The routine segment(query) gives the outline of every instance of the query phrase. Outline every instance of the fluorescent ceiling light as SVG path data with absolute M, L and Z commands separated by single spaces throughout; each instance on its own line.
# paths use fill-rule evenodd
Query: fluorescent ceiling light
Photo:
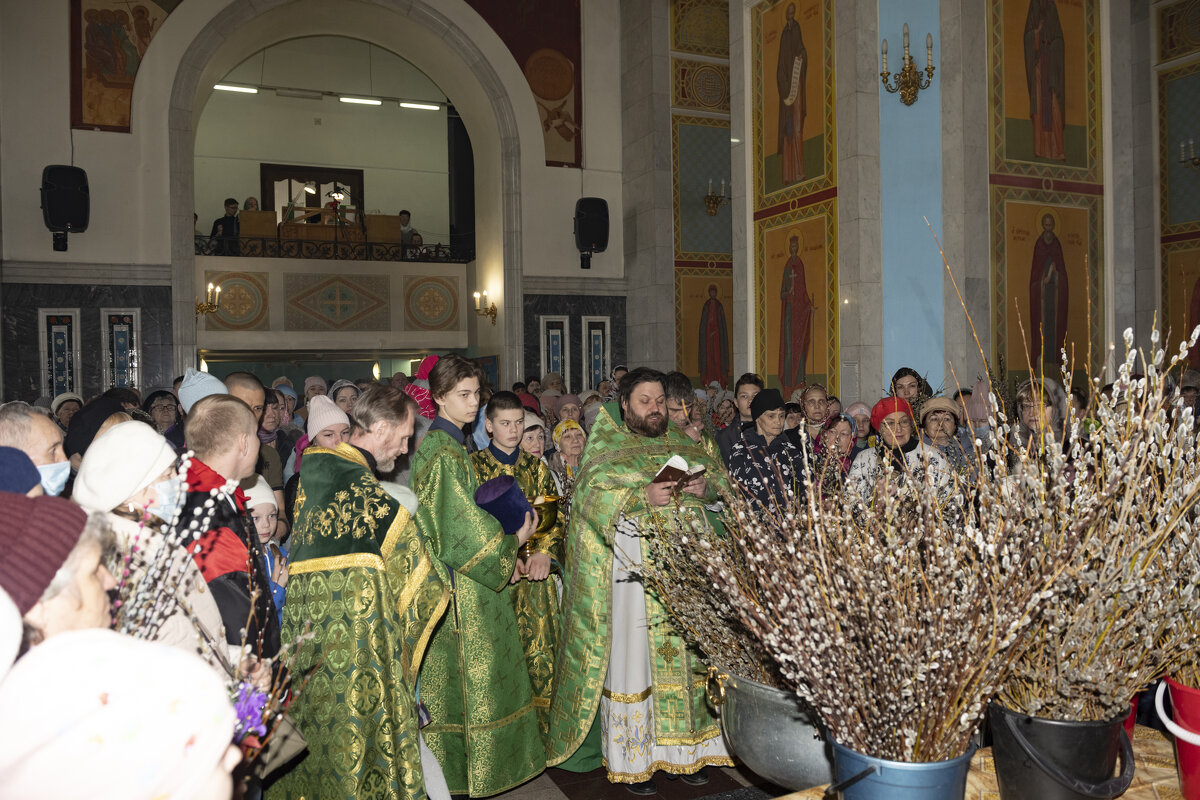
M 422 110 L 426 110 L 435 111 L 440 110 L 440 106 L 434 104 L 418 103 L 402 101 L 398 104 L 404 108 Z
M 259 90 L 255 87 L 247 86 L 241 86 L 226 84 L 216 84 L 212 87 L 216 90 L 241 93 L 253 94 L 257 94 Z
M 741 141 L 740 139 L 736 138 L 731 138 L 731 143 L 740 143 Z
M 275 91 L 276 96 L 299 99 L 306 99 L 317 100 L 322 99 L 323 95 L 320 91 L 313 91 L 297 89 L 277 88 Z
M 339 100 L 344 103 L 359 104 L 365 105 L 380 106 L 382 101 L 377 99 L 354 97 L 344 96 L 340 96 Z

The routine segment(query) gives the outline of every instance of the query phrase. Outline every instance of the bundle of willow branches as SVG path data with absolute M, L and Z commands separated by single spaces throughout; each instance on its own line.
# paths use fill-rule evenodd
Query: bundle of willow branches
M 1028 643 L 998 698 L 1005 706 L 1028 714 L 1058 719 L 1102 721 L 1127 715 L 1130 698 L 1161 674 L 1196 659 L 1195 619 L 1200 611 L 1200 547 L 1196 541 L 1197 501 L 1200 497 L 1200 449 L 1192 409 L 1185 406 L 1168 378 L 1169 370 L 1182 367 L 1200 332 L 1199 328 L 1168 363 L 1154 333 L 1150 359 L 1133 348 L 1132 331 L 1125 331 L 1126 352 L 1110 397 L 1098 396 L 1091 422 L 1071 418 L 1065 445 L 1036 449 L 1009 447 L 1009 465 L 999 470 L 998 480 L 1038 489 L 1037 502 L 1025 508 L 1031 535 L 1052 538 L 1089 509 L 1104 509 L 1094 526 L 1087 530 L 1071 569 L 1063 573 L 1053 590 L 1058 599 L 1027 633 Z M 1012 428 L 1000 414 L 997 429 L 1001 439 Z
M 749 569 L 745 551 L 719 529 L 700 519 L 673 517 L 669 520 L 656 515 L 653 521 L 657 525 L 647 539 L 650 559 L 639 567 L 641 578 L 653 589 L 675 626 L 689 642 L 697 646 L 707 664 L 727 674 L 744 677 L 778 688 L 790 688 L 758 641 L 747 629 L 726 593 L 714 591 L 705 561 L 696 559 L 696 549 L 702 549 L 708 561 L 720 564 L 739 588 L 739 596 L 758 601 L 760 590 L 755 574 Z
M 741 495 L 727 496 L 726 525 L 760 591 L 756 598 L 745 593 L 736 575 L 702 542 L 694 555 L 805 702 L 815 709 L 837 742 L 872 756 L 903 761 L 939 761 L 963 755 L 987 704 L 1018 655 L 1021 636 L 1053 596 L 1053 586 L 1070 560 L 1089 521 L 1082 520 L 1051 543 L 1031 539 L 1018 516 L 984 526 L 946 497 L 928 476 L 897 483 L 889 465 L 870 510 L 852 497 L 840 503 L 822 502 L 813 487 L 787 514 L 757 514 Z M 1013 507 L 1028 499 L 1018 488 L 1008 494 Z

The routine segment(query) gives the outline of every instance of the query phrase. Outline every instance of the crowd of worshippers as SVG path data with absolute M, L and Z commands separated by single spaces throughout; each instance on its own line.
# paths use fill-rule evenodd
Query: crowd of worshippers
M 489 796 L 515 788 L 551 766 L 582 772 L 598 769 L 637 795 L 656 793 L 655 774 L 705 784 L 707 766 L 733 765 L 703 694 L 703 661 L 670 625 L 650 585 L 628 578 L 643 563 L 646 526 L 668 514 L 688 524 L 711 524 L 724 492 L 741 491 L 764 506 L 786 502 L 809 485 L 870 495 L 884 471 L 930 476 L 934 483 L 981 479 L 993 415 L 986 381 L 948 395 L 936 394 L 914 369 L 899 369 L 878 402 L 843 404 L 815 382 L 785 398 L 755 374 L 697 389 L 685 374 L 619 366 L 593 388 L 573 393 L 556 372 L 493 391 L 475 362 L 453 355 L 426 357 L 411 377 L 399 372 L 388 381 L 275 378 L 269 385 L 246 371 L 218 377 L 190 369 L 167 390 L 112 389 L 87 400 L 75 393 L 0 405 L 0 719 L 0 797 L 419 797 Z M 1062 446 L 1067 402 L 1085 420 L 1089 398 L 1047 380 L 1030 380 L 1015 393 L 1016 434 L 1035 447 Z M 668 452 L 701 469 L 672 483 L 654 480 Z M 481 485 L 508 487 L 509 517 L 476 502 Z M 1185 403 L 1196 404 L 1200 374 L 1188 371 L 1180 384 Z M 282 698 L 276 714 L 247 702 L 250 697 Z

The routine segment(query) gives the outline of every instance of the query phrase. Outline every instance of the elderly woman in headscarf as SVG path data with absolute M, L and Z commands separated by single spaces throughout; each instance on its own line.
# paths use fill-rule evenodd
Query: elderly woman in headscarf
M 349 414 L 360 391 L 353 381 L 345 379 L 338 379 L 327 392 L 327 397 L 332 401 L 347 414 Z
M 967 451 L 958 435 L 961 407 L 957 402 L 942 396 L 936 396 L 926 400 L 921 408 L 920 419 L 922 444 L 936 448 L 946 459 L 950 468 L 957 474 L 973 481 L 978 471 L 978 463 L 974 447 Z
M 857 439 L 857 424 L 853 418 L 843 412 L 828 418 L 813 447 L 811 475 L 819 484 L 822 495 L 827 496 L 837 493 L 841 488 L 853 462 L 854 445 Z
M 865 499 L 870 498 L 881 483 L 888 479 L 888 466 L 894 471 L 893 483 L 903 484 L 908 479 L 923 480 L 926 473 L 937 487 L 944 487 L 949 483 L 950 471 L 944 456 L 935 447 L 923 447 L 916 433 L 913 412 L 907 401 L 899 397 L 885 397 L 875 404 L 871 416 L 872 427 L 880 433 L 875 447 L 862 451 L 855 457 L 848 475 L 848 486 Z
M 565 526 L 568 521 L 575 480 L 581 465 L 581 459 L 586 441 L 586 434 L 579 422 L 569 419 L 564 419 L 553 429 L 552 438 L 557 450 L 546 459 L 555 482 L 559 498 L 559 512 Z

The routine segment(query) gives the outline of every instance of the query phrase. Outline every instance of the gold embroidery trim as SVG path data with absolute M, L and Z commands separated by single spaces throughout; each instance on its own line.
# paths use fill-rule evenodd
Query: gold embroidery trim
M 694 734 L 689 736 L 667 735 L 655 736 L 656 744 L 667 746 L 692 746 L 697 745 L 714 738 L 720 736 L 720 728 L 716 725 L 712 725 L 701 729 Z
M 472 731 L 485 731 L 492 730 L 506 726 L 519 718 L 535 711 L 535 704 L 531 702 L 520 709 L 500 719 L 481 725 L 472 725 L 466 726 Z M 437 733 L 461 733 L 465 730 L 462 724 L 433 724 L 421 730 L 426 733 L 432 734 Z
M 289 574 L 293 575 L 358 567 L 377 570 L 384 570 L 383 560 L 379 555 L 370 553 L 355 553 L 346 555 L 315 558 L 289 564 Z
M 497 549 L 499 545 L 507 535 L 502 532 L 499 536 L 495 537 L 482 548 L 467 562 L 457 571 L 463 574 L 468 573 L 493 551 Z M 509 582 L 506 578 L 505 585 Z
M 627 704 L 633 704 L 643 702 L 652 695 L 653 687 L 648 687 L 641 692 L 634 694 L 619 693 L 610 691 L 607 687 L 602 690 L 602 696 L 615 702 Z
M 610 772 L 607 759 L 601 759 L 607 772 L 608 780 L 613 783 L 639 783 L 648 779 L 658 770 L 668 771 L 674 774 L 689 774 L 707 766 L 717 766 L 730 767 L 734 766 L 732 759 L 724 756 L 705 756 L 687 765 L 673 764 L 661 760 L 653 762 L 647 771 L 635 774 Z
M 425 629 L 414 647 L 410 660 L 410 670 L 414 675 L 419 673 L 422 660 L 430 640 L 438 624 L 441 620 L 449 605 L 451 594 L 450 588 L 444 585 L 440 598 L 432 615 L 425 625 Z M 428 563 L 428 558 L 424 559 Z
M 388 558 L 393 550 L 400 535 L 410 519 L 410 515 L 406 507 L 396 501 L 397 507 L 397 512 L 381 546 L 380 547 L 381 553 L 384 559 Z

